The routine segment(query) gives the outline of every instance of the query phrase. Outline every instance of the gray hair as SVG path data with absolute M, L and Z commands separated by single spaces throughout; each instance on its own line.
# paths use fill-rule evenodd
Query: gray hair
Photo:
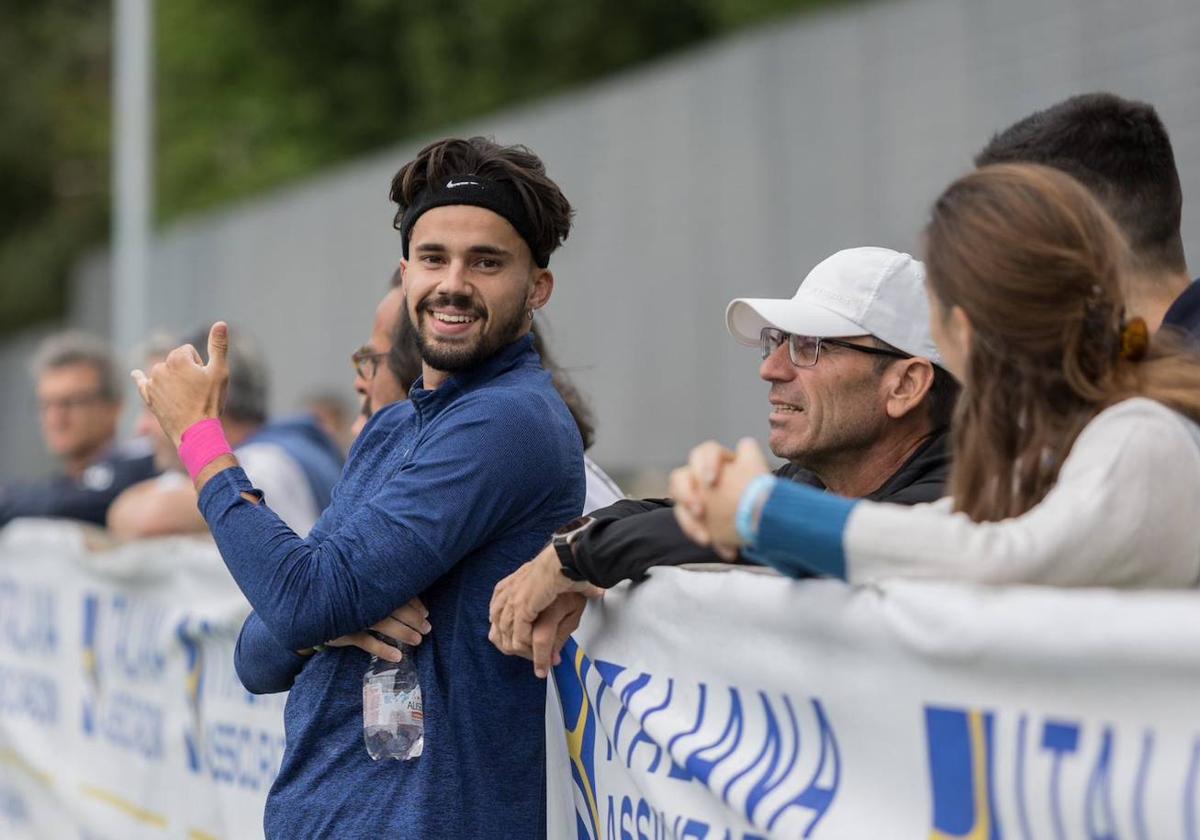
M 110 402 L 118 402 L 120 398 L 116 360 L 109 344 L 97 336 L 77 330 L 69 330 L 50 335 L 43 340 L 35 354 L 31 366 L 31 374 L 37 380 L 47 371 L 77 365 L 88 365 L 98 373 L 100 397 Z
M 159 330 L 152 333 L 136 347 L 132 355 L 138 365 L 148 364 L 152 359 L 163 359 L 181 343 L 176 336 L 163 330 Z
M 268 419 L 268 390 L 269 378 L 265 362 L 253 341 L 230 326 L 228 356 L 229 377 L 224 416 L 236 422 L 262 424 Z M 209 330 L 204 328 L 187 337 L 184 343 L 191 343 L 207 364 L 207 347 Z

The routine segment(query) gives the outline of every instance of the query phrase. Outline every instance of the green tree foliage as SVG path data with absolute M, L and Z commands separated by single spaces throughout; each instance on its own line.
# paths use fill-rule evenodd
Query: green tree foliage
M 489 110 L 569 88 L 785 11 L 828 3 L 823 0 L 335 0 L 155 0 L 157 215 L 161 222 L 284 183 L 321 167 Z M 0 208 L 0 331 L 60 312 L 66 271 L 83 250 L 102 241 L 108 223 L 110 6 L 90 0 L 5 0 L 5 26 L 0 28 L 0 179 L 7 200 Z
M 0 237 L 0 332 L 56 315 L 64 305 L 64 281 L 67 269 L 85 246 L 103 235 L 106 224 L 108 185 L 109 19 L 107 6 L 83 0 L 6 0 L 0 32 Z

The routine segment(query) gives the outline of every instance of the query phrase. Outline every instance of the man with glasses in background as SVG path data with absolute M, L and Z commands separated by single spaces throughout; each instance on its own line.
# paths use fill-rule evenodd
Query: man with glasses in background
M 400 316 L 404 298 L 401 272 L 398 267 L 392 276 L 389 289 L 376 308 L 371 334 L 367 342 L 350 357 L 355 372 L 354 387 L 362 399 L 360 414 L 352 427 L 352 436 L 356 438 L 372 415 L 383 407 L 406 398 L 414 382 L 421 373 L 421 361 L 419 353 Z
M 908 255 L 883 248 L 865 247 L 840 251 L 814 267 L 791 299 L 737 298 L 728 305 L 726 326 L 738 343 L 761 348 L 760 377 L 769 383 L 769 445 L 774 455 L 787 461 L 775 474 L 851 497 L 909 505 L 941 498 L 949 472 L 948 429 L 959 386 L 943 368 L 931 337 L 922 264 Z M 552 656 L 578 621 L 578 609 L 561 618 L 562 609 L 545 612 L 559 598 L 571 598 L 593 585 L 607 587 L 627 579 L 641 579 L 652 566 L 731 560 L 690 542 L 677 526 L 670 499 L 625 500 L 564 525 L 541 553 L 497 586 L 491 605 L 491 640 L 504 652 L 534 657 L 536 671 L 544 676 Z
M 0 526 L 17 517 L 46 517 L 67 518 L 103 525 L 109 505 L 122 489 L 156 475 L 153 453 L 144 440 L 114 446 L 122 404 L 111 351 L 102 340 L 82 333 L 66 332 L 47 337 L 37 352 L 32 367 L 36 388 L 42 436 L 49 452 L 61 462 L 62 471 L 42 481 L 0 484 Z

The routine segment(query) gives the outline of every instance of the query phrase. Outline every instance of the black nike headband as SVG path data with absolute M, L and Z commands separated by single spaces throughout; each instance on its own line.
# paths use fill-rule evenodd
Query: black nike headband
M 529 247 L 536 265 L 541 268 L 548 267 L 549 253 L 541 253 L 537 247 L 533 226 L 515 187 L 511 183 L 494 181 L 474 175 L 462 175 L 449 177 L 442 186 L 435 187 L 431 185 L 421 192 L 403 214 L 400 229 L 402 237 L 402 250 L 405 260 L 409 255 L 409 245 L 413 228 L 419 217 L 431 209 L 444 206 L 461 205 L 477 206 L 492 211 L 507 220 Z

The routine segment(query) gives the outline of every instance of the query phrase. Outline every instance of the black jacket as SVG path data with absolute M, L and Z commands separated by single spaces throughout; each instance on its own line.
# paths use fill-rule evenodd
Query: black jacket
M 642 580 L 652 566 L 720 562 L 720 558 L 710 550 L 694 543 L 683 534 L 676 523 L 670 499 L 623 500 L 591 513 L 597 521 L 572 545 L 575 569 L 593 584 L 609 587 L 627 579 Z M 950 466 L 948 431 L 942 430 L 933 434 L 920 446 L 903 466 L 866 499 L 908 505 L 937 500 L 943 496 Z M 823 484 L 810 472 L 788 464 L 776 471 L 776 475 L 824 489 Z
M 0 484 L 0 527 L 17 517 L 44 517 L 74 519 L 104 526 L 109 505 L 125 488 L 159 474 L 149 447 L 138 441 L 115 447 L 87 468 L 78 480 L 61 473 L 39 481 Z

